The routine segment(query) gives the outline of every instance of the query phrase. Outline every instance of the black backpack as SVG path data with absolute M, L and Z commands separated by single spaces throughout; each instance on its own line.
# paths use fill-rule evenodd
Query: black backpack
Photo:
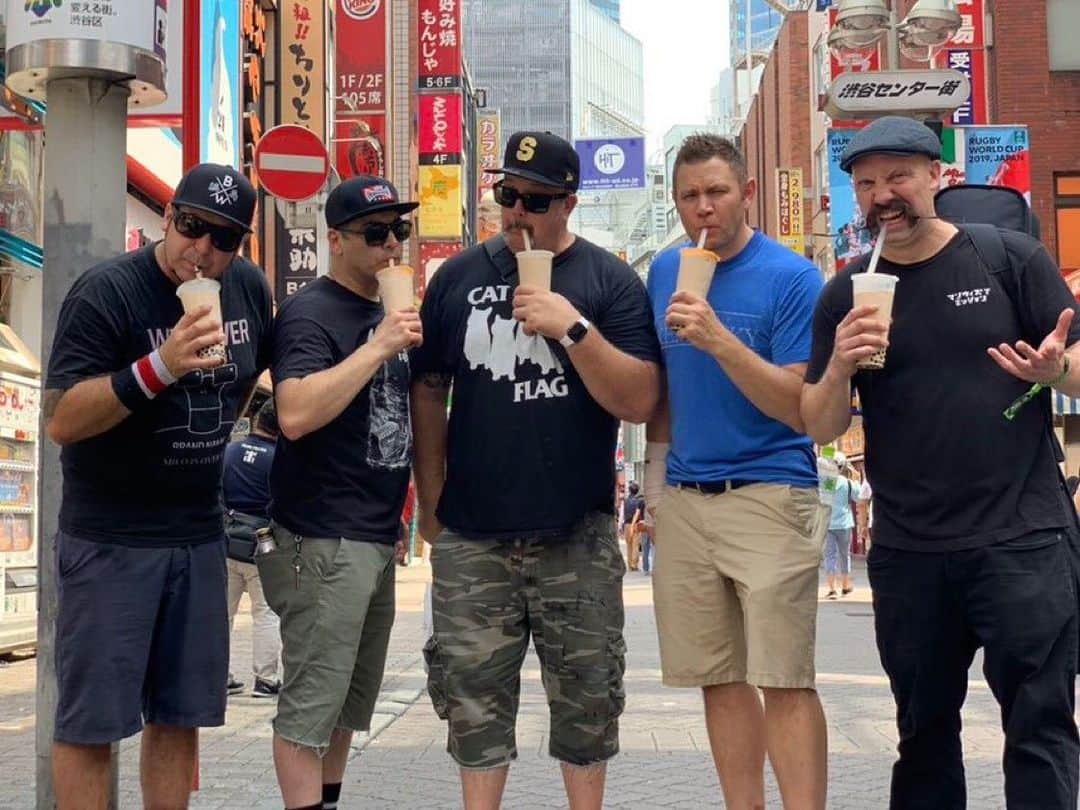
M 1008 187 L 971 184 L 951 186 L 940 190 L 935 197 L 935 208 L 938 216 L 958 226 L 973 223 L 993 224 L 1000 228 L 1024 233 L 1041 240 L 1041 226 L 1025 197 L 1018 191 Z

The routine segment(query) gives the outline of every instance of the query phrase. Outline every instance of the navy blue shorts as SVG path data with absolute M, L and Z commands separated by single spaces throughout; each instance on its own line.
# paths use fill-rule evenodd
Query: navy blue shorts
M 61 531 L 57 536 L 59 609 L 56 624 L 56 668 L 59 693 L 54 739 L 75 744 L 106 744 L 137 734 L 145 723 L 194 728 L 224 725 L 228 663 L 226 541 L 171 548 L 143 548 L 87 541 Z

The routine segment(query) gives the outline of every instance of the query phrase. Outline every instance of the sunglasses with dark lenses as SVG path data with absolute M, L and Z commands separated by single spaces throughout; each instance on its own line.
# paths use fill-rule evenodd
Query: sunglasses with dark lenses
M 501 206 L 507 208 L 513 208 L 520 199 L 526 212 L 540 214 L 548 212 L 552 201 L 565 199 L 571 195 L 567 193 L 555 194 L 533 193 L 523 193 L 498 181 L 493 187 L 493 195 L 496 202 Z
M 361 229 L 356 230 L 341 228 L 336 229 L 343 233 L 362 236 L 368 246 L 375 247 L 384 245 L 392 231 L 397 242 L 403 242 L 409 239 L 412 229 L 412 221 L 399 219 L 390 223 L 376 222 L 370 222 Z
M 188 212 L 178 211 L 172 216 L 177 232 L 183 237 L 191 239 L 199 239 L 209 233 L 212 246 L 221 252 L 231 252 L 239 249 L 246 233 L 228 226 L 212 224 Z

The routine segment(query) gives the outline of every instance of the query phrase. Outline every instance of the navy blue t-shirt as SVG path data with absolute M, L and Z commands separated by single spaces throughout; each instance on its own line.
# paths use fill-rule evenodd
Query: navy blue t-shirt
M 275 441 L 263 436 L 253 434 L 242 440 L 233 442 L 226 447 L 222 486 L 225 508 L 256 517 L 269 518 L 270 484 L 270 473 L 275 453 Z
M 523 333 L 512 314 L 512 297 L 518 282 L 516 260 L 501 235 L 447 260 L 431 280 L 421 309 L 425 342 L 412 356 L 414 376 L 432 372 L 452 375 L 453 388 L 447 447 L 446 483 L 436 513 L 442 524 L 468 537 L 494 538 L 563 533 L 590 511 L 600 510 L 614 515 L 616 419 L 593 399 L 559 342 Z M 612 254 L 579 237 L 553 261 L 552 289 L 566 297 L 617 349 L 643 360 L 657 363 L 660 355 L 644 285 L 631 268 Z
M 193 371 L 108 431 L 62 448 L 63 484 L 60 529 L 86 539 L 125 544 L 170 546 L 219 540 L 223 535 L 223 513 L 220 494 L 224 450 L 239 410 L 269 359 L 272 311 L 271 293 L 260 269 L 238 256 L 220 278 L 225 338 L 229 362 L 213 370 Z M 173 282 L 160 270 L 152 245 L 107 261 L 85 272 L 75 281 L 62 306 L 46 381 L 46 390 L 67 390 L 84 380 L 111 374 L 161 346 L 184 312 Z
M 336 419 L 294 442 L 280 435 L 271 475 L 272 519 L 300 535 L 392 543 L 396 541 L 410 473 L 412 440 L 409 416 L 409 358 L 405 351 L 384 365 Z M 304 377 L 334 367 L 367 342 L 385 315 L 381 303 L 359 296 L 328 277 L 320 277 L 282 303 L 276 320 L 272 372 L 275 382 Z
M 961 550 L 1005 541 L 1031 532 L 1068 526 L 1068 508 L 1049 435 L 1050 390 L 1022 408 L 1011 422 L 1001 415 L 1031 385 L 1007 373 L 988 355 L 987 347 L 1024 340 L 1036 347 L 1053 330 L 1062 311 L 1078 305 L 1043 245 L 1025 234 L 1001 231 L 1019 286 L 1015 304 L 997 278 L 990 276 L 968 234 L 961 231 L 935 257 L 905 266 L 881 259 L 878 271 L 898 276 L 885 368 L 858 372 L 852 378 L 861 404 L 866 441 L 866 469 L 873 488 L 874 545 L 933 552 Z M 832 356 L 837 325 L 852 308 L 852 274 L 866 271 L 865 259 L 830 279 L 815 309 L 813 354 L 805 378 L 810 384 L 820 381 Z M 1080 340 L 1080 318 L 1073 319 L 1067 344 Z

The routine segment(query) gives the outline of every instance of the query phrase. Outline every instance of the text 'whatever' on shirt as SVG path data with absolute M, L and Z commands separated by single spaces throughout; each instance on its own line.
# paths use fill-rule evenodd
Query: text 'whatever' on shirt
M 515 258 L 501 235 L 450 258 L 433 277 L 422 306 L 424 345 L 413 352 L 413 376 L 429 373 L 450 374 L 454 379 L 447 448 L 447 479 L 437 511 L 441 523 L 468 537 L 504 538 L 563 533 L 592 510 L 614 514 L 615 469 L 614 461 L 618 421 L 592 398 L 563 347 L 557 341 L 525 333 L 512 314 L 512 301 L 518 281 Z M 552 290 L 566 298 L 616 349 L 643 361 L 658 362 L 659 353 L 644 286 L 630 267 L 609 252 L 577 236 L 571 246 L 553 259 Z
M 223 536 L 223 513 L 220 493 L 223 455 L 240 408 L 269 359 L 272 301 L 262 270 L 238 256 L 220 278 L 227 361 L 217 368 L 191 372 L 107 432 L 62 448 L 64 482 L 60 529 L 86 539 L 133 545 L 177 545 L 218 540 Z M 62 306 L 45 386 L 47 390 L 67 390 L 85 380 L 117 372 L 162 345 L 183 313 L 174 283 L 166 277 L 155 259 L 153 245 L 92 267 L 76 280 Z

